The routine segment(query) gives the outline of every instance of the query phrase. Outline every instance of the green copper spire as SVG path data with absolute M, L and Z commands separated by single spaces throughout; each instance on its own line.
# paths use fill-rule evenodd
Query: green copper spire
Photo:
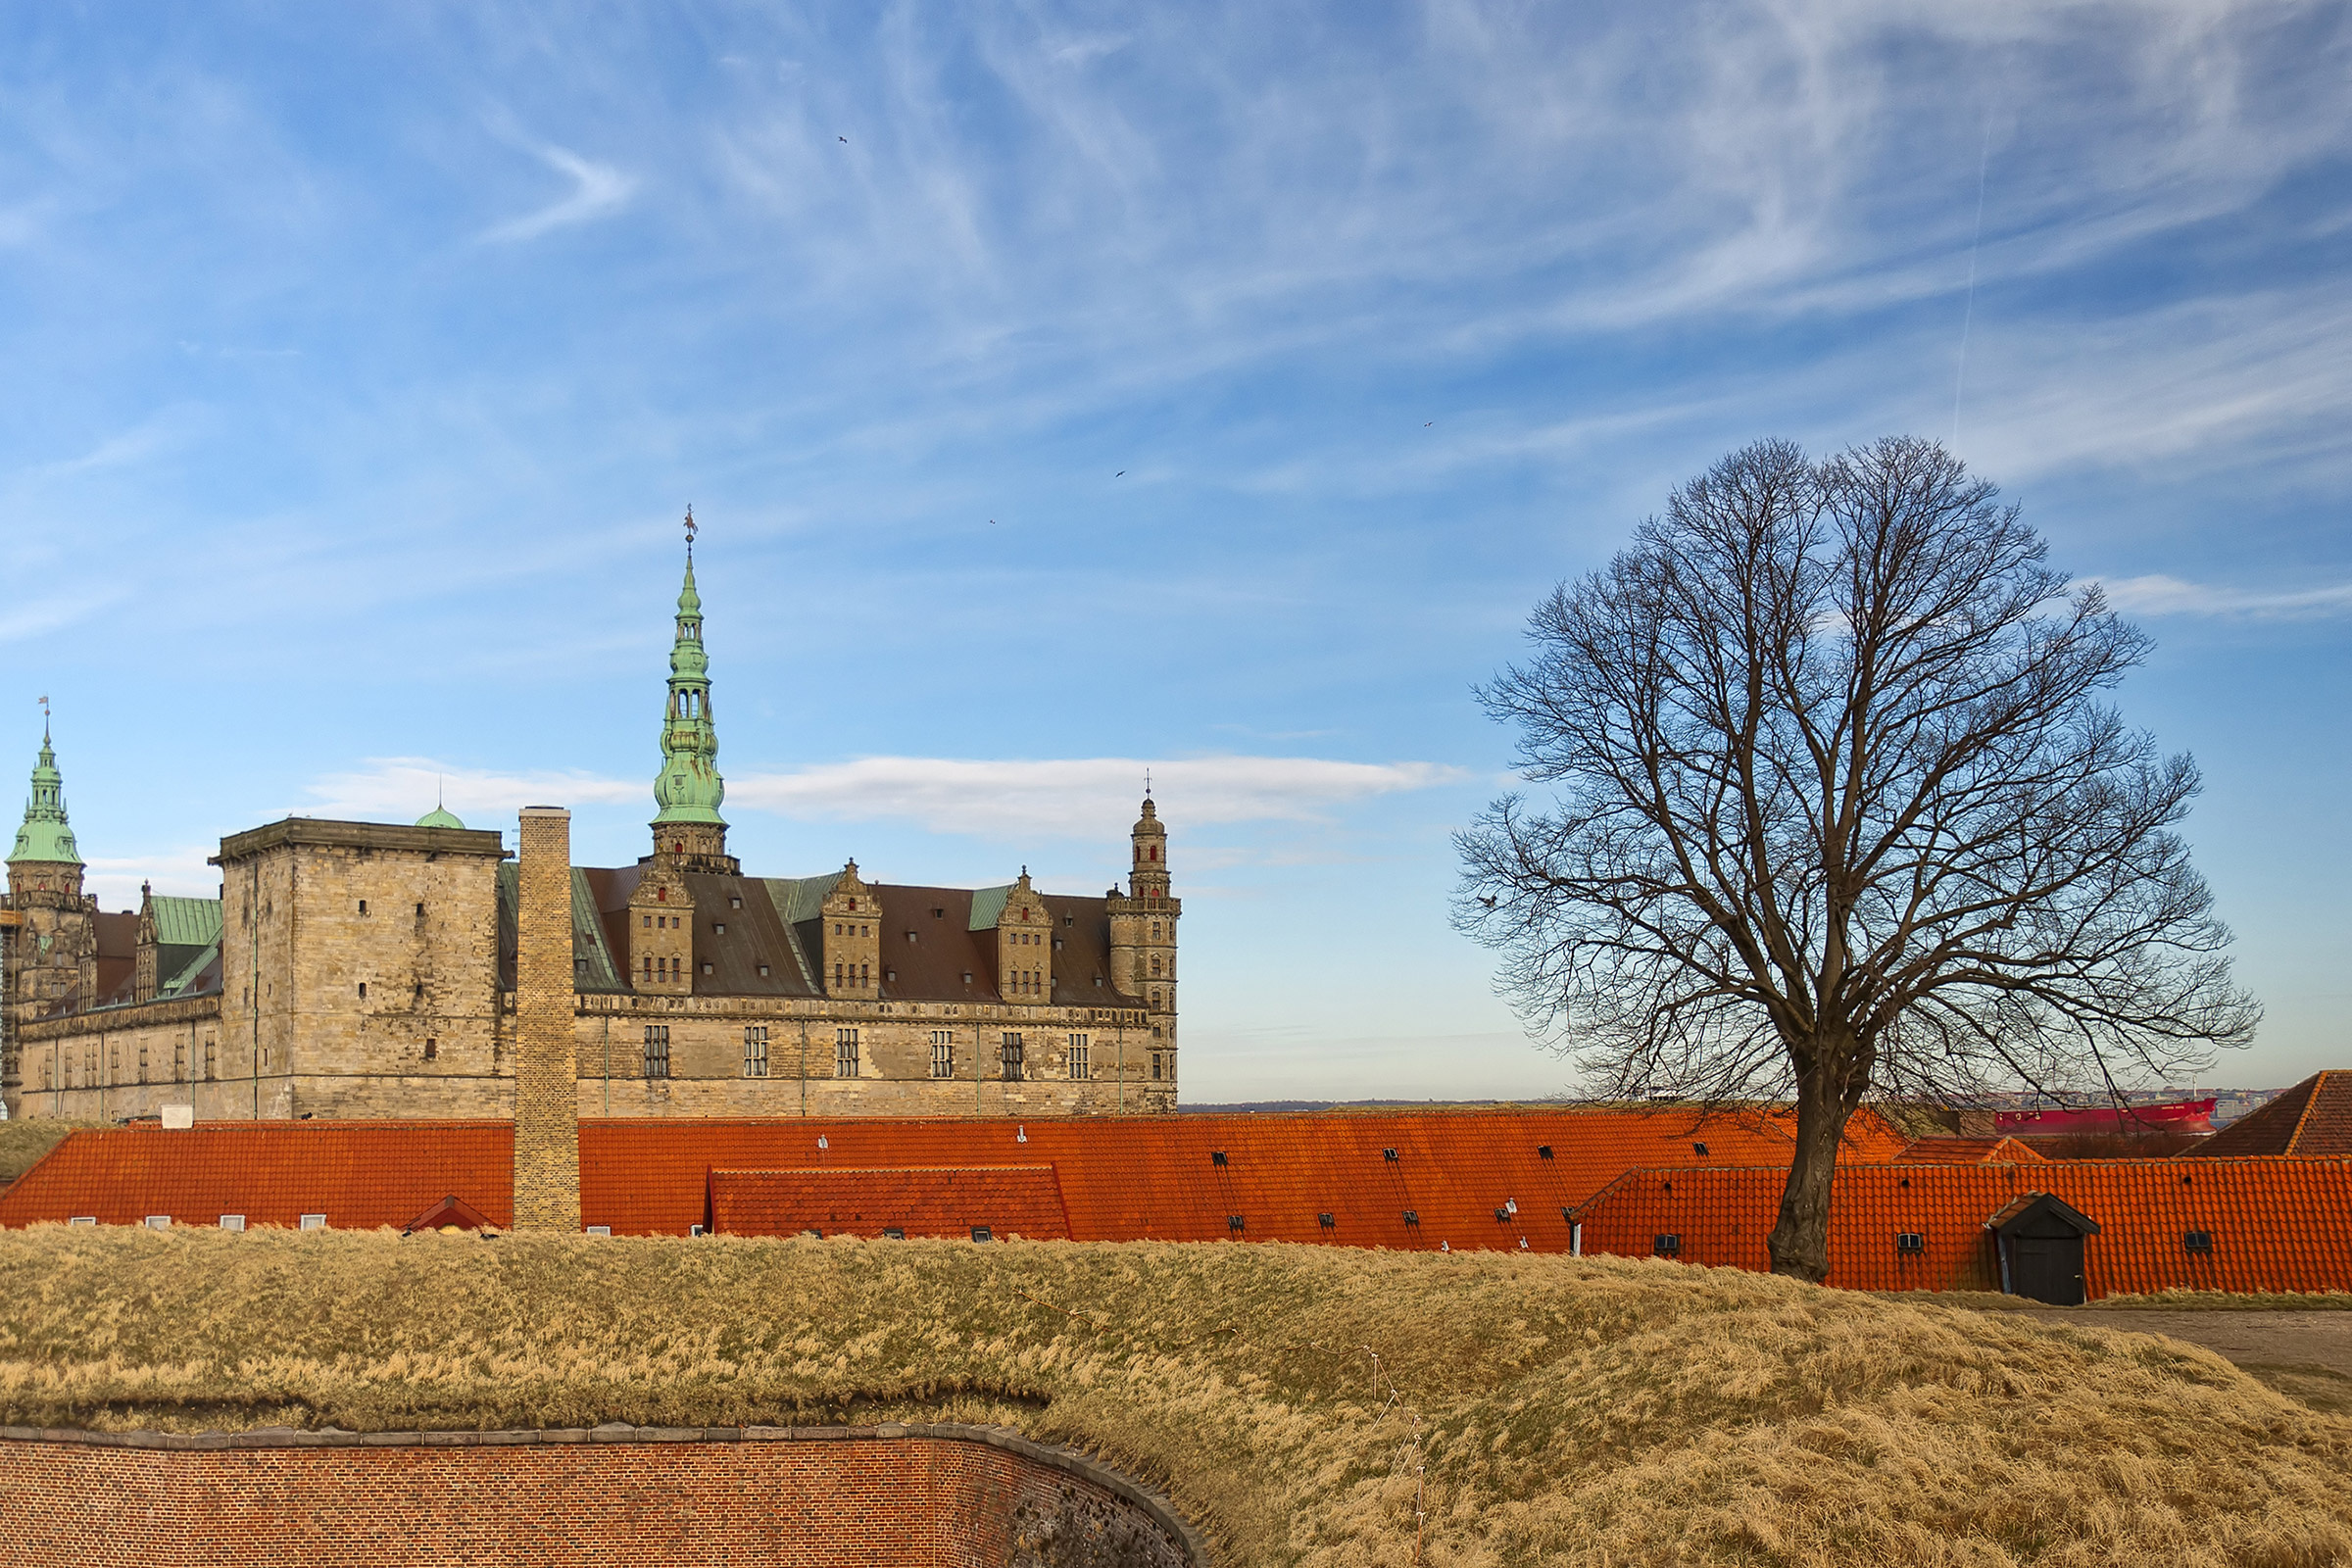
M 671 655 L 666 716 L 662 736 L 663 762 L 653 787 L 660 809 L 653 825 L 692 823 L 725 826 L 717 810 L 724 797 L 724 783 L 716 767 L 717 743 L 710 710 L 708 662 L 703 641 L 703 617 L 693 570 L 692 548 L 696 527 L 690 509 L 686 517 L 687 555 L 683 585 L 677 602 L 676 632 Z
M 31 778 L 31 794 L 8 862 L 57 862 L 81 865 L 63 799 L 61 780 L 45 720 L 43 741 Z

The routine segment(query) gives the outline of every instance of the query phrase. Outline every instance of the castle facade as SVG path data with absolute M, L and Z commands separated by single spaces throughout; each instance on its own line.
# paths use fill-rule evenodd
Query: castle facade
M 1164 826 L 1148 795 L 1132 830 L 1129 884 L 1094 898 L 1042 892 L 1028 877 L 982 889 L 881 884 L 850 863 L 818 877 L 749 876 L 729 853 L 703 619 L 690 550 L 677 609 L 650 853 L 631 866 L 572 868 L 572 1035 L 582 1116 L 1130 1113 L 1173 1111 L 1177 1095 L 1176 962 L 1180 901 L 1171 895 Z M 88 894 L 46 727 L 0 906 L 0 1088 L 9 1115 L 117 1120 L 188 1104 L 196 1118 L 508 1117 L 514 1102 L 517 878 L 499 832 L 471 829 L 440 808 L 411 826 L 292 817 L 221 839 L 218 899 L 144 896 L 137 912 L 102 912 Z

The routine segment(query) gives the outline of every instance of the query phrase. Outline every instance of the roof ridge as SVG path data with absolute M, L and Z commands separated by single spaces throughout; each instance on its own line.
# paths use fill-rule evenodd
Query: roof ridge
M 2311 1090 L 2281 1152 L 2291 1154 L 2299 1142 L 2305 1126 L 2326 1090 L 2328 1080 L 2330 1075 L 2329 1070 L 2323 1069 L 2314 1075 Z

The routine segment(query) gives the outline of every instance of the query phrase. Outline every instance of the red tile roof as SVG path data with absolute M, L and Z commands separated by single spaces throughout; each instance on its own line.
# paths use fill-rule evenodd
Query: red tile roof
M 880 1236 L 887 1227 L 914 1237 L 967 1237 L 975 1227 L 987 1226 L 994 1238 L 1065 1239 L 1070 1235 L 1060 1191 L 1051 1164 L 996 1167 L 712 1171 L 710 1178 L 711 1228 L 716 1234 L 776 1236 L 814 1231 L 822 1235 Z
M 86 1216 L 108 1224 L 137 1224 L 150 1215 L 171 1215 L 174 1224 L 216 1225 L 222 1214 L 243 1214 L 249 1225 L 296 1226 L 305 1213 L 323 1213 L 332 1228 L 401 1227 L 453 1195 L 503 1229 L 512 1221 L 513 1126 L 509 1121 L 210 1122 L 169 1132 L 152 1123 L 72 1133 L 0 1197 L 0 1226 Z
M 711 1172 L 966 1169 L 1019 1164 L 1053 1166 L 1073 1239 L 1284 1240 L 1399 1248 L 1475 1247 L 1566 1250 L 1568 1209 L 1631 1167 L 1690 1160 L 1786 1167 L 1792 1144 L 1775 1118 L 1752 1111 L 1564 1107 L 1446 1112 L 1048 1118 L 588 1119 L 581 1124 L 582 1220 L 624 1234 L 683 1234 L 709 1219 Z M 90 1215 L 126 1224 L 156 1212 L 210 1224 L 222 1212 L 245 1213 L 253 1224 L 291 1224 L 301 1212 L 325 1212 L 334 1227 L 405 1226 L 429 1204 L 453 1194 L 503 1227 L 510 1223 L 512 1126 L 505 1122 L 208 1122 L 181 1132 L 148 1126 L 74 1133 L 0 1200 L 0 1225 Z M 1850 1157 L 1887 1158 L 1903 1142 L 1873 1113 L 1852 1123 Z
M 1901 1151 L 1900 1161 L 1906 1163 L 1968 1164 L 1982 1163 L 2044 1162 L 2047 1157 L 2028 1144 L 2011 1135 L 1989 1138 L 1939 1137 L 1918 1139 Z
M 2323 1071 L 2297 1084 L 2183 1154 L 2185 1158 L 2271 1154 L 2303 1155 L 2352 1155 L 2352 1071 Z
M 1770 1118 L 1751 1112 L 1564 1108 L 1405 1113 L 1045 1118 L 584 1119 L 581 1138 L 583 1218 L 625 1234 L 682 1234 L 705 1217 L 706 1178 L 710 1171 L 930 1168 L 1047 1162 L 1055 1168 L 1073 1240 L 1283 1240 L 1398 1248 L 1476 1247 L 1566 1250 L 1567 1209 L 1633 1165 L 1691 1158 L 1700 1144 L 1711 1161 L 1787 1164 L 1792 1143 Z M 1874 1114 L 1854 1122 L 1854 1157 L 1888 1157 L 1903 1142 Z
M 2085 1241 L 2085 1282 L 2089 1297 L 2186 1289 L 2251 1291 L 2352 1291 L 2352 1159 L 2244 1158 L 2213 1160 L 2093 1160 L 1974 1165 L 1841 1165 L 1834 1178 L 1828 1283 L 1857 1289 L 1998 1290 L 1997 1263 L 1984 1225 L 2006 1204 L 2029 1192 L 2055 1195 L 2099 1224 L 2100 1232 Z M 1580 1211 L 1585 1251 L 1651 1256 L 1661 1236 L 1674 1236 L 1680 1261 L 1759 1270 L 1770 1267 L 1764 1240 L 1775 1221 L 1786 1170 L 1687 1167 L 1630 1171 Z M 1895 1237 L 1906 1232 L 1924 1239 L 1921 1252 L 1899 1253 Z M 2211 1237 L 2211 1251 L 2191 1254 L 2184 1241 L 2190 1231 Z

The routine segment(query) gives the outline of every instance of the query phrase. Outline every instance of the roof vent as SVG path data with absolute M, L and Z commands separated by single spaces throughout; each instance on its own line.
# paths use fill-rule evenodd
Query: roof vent
M 1016 1142 L 1023 1144 L 1028 1142 L 1025 1131 L 1025 1125 L 1016 1127 Z
M 1403 1212 L 1403 1220 L 1405 1224 L 1415 1226 L 1419 1225 L 1419 1217 L 1416 1210 L 1408 1209 Z
M 1228 1215 L 1228 1226 L 1229 1232 L 1240 1232 L 1245 1230 L 1245 1216 L 1238 1214 Z
M 1323 1212 L 1318 1214 L 1318 1220 L 1320 1227 L 1327 1229 L 1336 1228 L 1336 1219 L 1334 1214 L 1330 1212 Z
M 1497 1206 L 1493 1210 L 1494 1219 L 1499 1223 L 1507 1222 L 1510 1216 L 1509 1212 L 1504 1206 Z
M 1399 1157 L 1397 1150 L 1394 1148 L 1384 1148 L 1382 1152 L 1384 1159 L 1391 1162 L 1396 1162 Z
M 1527 1237 L 1523 1236 L 1518 1239 L 1518 1245 L 1520 1250 L 1529 1250 L 1530 1244 Z
M 829 1148 L 829 1143 L 825 1136 L 820 1134 L 816 1144 L 817 1149 L 821 1150 L 825 1150 Z
M 1540 1158 L 1549 1160 L 1554 1157 L 1552 1146 L 1546 1145 L 1538 1147 L 1537 1153 Z
M 1708 1146 L 1703 1142 L 1694 1142 L 1691 1145 L 1696 1157 L 1704 1158 L 1709 1156 Z
M 1213 1165 L 1223 1167 L 1229 1164 L 1227 1153 L 1223 1151 L 1213 1151 L 1211 1156 Z
M 881 1232 L 883 1239 L 898 1240 L 906 1240 L 906 1229 L 901 1226 L 885 1226 Z

